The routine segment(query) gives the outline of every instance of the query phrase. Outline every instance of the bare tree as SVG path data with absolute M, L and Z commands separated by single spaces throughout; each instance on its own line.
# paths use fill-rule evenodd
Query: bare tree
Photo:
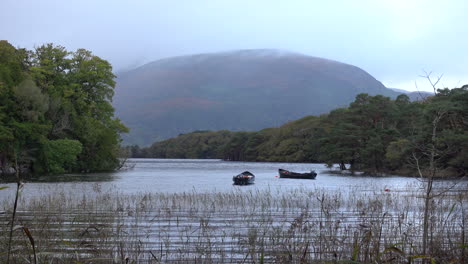
M 423 246 L 422 253 L 425 257 L 428 252 L 429 230 L 429 222 L 431 210 L 431 203 L 435 196 L 433 192 L 433 186 L 437 171 L 438 171 L 437 160 L 441 158 L 441 154 L 436 147 L 437 136 L 439 125 L 442 119 L 446 116 L 448 112 L 446 109 L 438 108 L 433 111 L 431 117 L 431 127 L 430 142 L 423 144 L 417 144 L 415 149 L 419 151 L 419 155 L 414 152 L 412 153 L 413 163 L 417 170 L 420 178 L 424 184 L 424 205 L 423 228 Z M 432 72 L 425 72 L 421 77 L 427 79 L 432 88 L 435 96 L 437 93 L 437 86 L 442 78 L 442 75 L 438 76 L 435 81 L 431 78 Z M 420 158 L 425 158 L 428 162 L 428 168 L 423 170 Z

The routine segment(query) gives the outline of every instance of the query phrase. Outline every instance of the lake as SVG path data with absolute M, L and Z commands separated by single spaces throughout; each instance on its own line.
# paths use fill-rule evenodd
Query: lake
M 343 175 L 336 171 L 331 171 L 322 164 L 301 163 L 231 162 L 218 160 L 133 159 L 128 162 L 131 168 L 111 173 L 72 174 L 35 178 L 27 181 L 22 190 L 16 216 L 16 225 L 28 227 L 37 244 L 36 251 L 44 254 L 39 255 L 40 263 L 84 262 L 115 263 L 150 263 L 170 262 L 187 263 L 256 263 L 263 259 L 265 263 L 335 262 L 349 260 L 358 253 L 361 263 L 377 262 L 383 256 L 387 259 L 400 258 L 395 263 L 406 263 L 409 256 L 419 256 L 422 248 L 422 222 L 424 211 L 420 180 L 413 178 L 396 176 L 376 177 L 357 175 Z M 445 180 L 436 182 L 435 187 L 450 187 L 455 182 L 460 183 L 432 201 L 431 208 L 431 250 L 438 252 L 442 260 L 464 260 L 464 250 L 458 245 L 466 242 L 462 230 L 466 229 L 467 180 Z M 16 186 L 11 182 L 0 185 L 12 187 L 0 191 L 0 223 L 10 222 Z M 24 234 L 19 228 L 13 235 L 14 259 L 19 263 L 27 256 L 32 259 L 31 246 L 26 243 Z M 315 180 L 281 179 L 277 177 L 279 168 L 300 172 L 316 171 L 318 175 Z M 233 186 L 232 177 L 246 170 L 256 174 L 255 184 L 246 186 Z M 0 226 L 0 241 L 8 241 L 9 225 L 4 224 Z M 0 252 L 6 252 L 6 243 L 0 243 Z M 386 250 L 397 245 L 399 250 Z M 394 251 L 407 253 L 398 255 Z
M 72 192 L 76 191 L 85 192 L 99 188 L 103 190 L 113 189 L 128 194 L 146 192 L 154 192 L 175 193 L 196 191 L 197 192 L 229 192 L 235 189 L 242 190 L 261 190 L 270 189 L 281 192 L 299 188 L 311 189 L 322 188 L 332 190 L 336 189 L 370 191 L 382 191 L 387 188 L 391 190 L 401 190 L 419 183 L 417 179 L 409 177 L 394 176 L 376 177 L 353 175 L 341 175 L 335 170 L 335 174 L 323 164 L 307 163 L 280 163 L 258 162 L 235 162 L 218 160 L 182 159 L 129 159 L 128 164 L 132 168 L 110 173 L 70 174 L 54 176 L 44 176 L 28 180 L 24 187 L 23 195 L 32 196 L 56 189 L 57 185 Z M 314 169 L 318 174 L 316 180 L 288 179 L 281 179 L 277 177 L 279 168 L 300 172 L 307 172 Z M 247 186 L 238 186 L 232 185 L 232 177 L 246 170 L 252 172 L 256 177 L 255 184 Z M 0 192 L 0 198 L 13 194 L 13 187 L 8 190 Z M 1 185 L 14 187 L 14 183 L 7 183 Z

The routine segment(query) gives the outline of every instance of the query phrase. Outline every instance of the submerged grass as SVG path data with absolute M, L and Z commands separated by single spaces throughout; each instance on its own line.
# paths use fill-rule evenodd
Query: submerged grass
M 422 255 L 422 229 L 423 203 L 418 191 L 407 190 L 398 192 L 344 190 L 304 189 L 298 188 L 288 192 L 271 190 L 262 191 L 258 190 L 245 191 L 237 189 L 226 193 L 207 193 L 187 192 L 172 194 L 159 193 L 125 194 L 114 191 L 102 191 L 97 184 L 92 192 L 78 196 L 60 189 L 34 197 L 20 199 L 16 216 L 17 224 L 28 228 L 29 237 L 17 230 L 13 233 L 10 263 L 33 263 L 36 255 L 38 263 L 164 263 L 168 262 L 227 263 L 414 263 L 430 260 L 440 263 L 466 263 L 466 206 L 468 194 L 462 191 L 445 193 L 431 204 L 431 210 L 429 255 Z M 0 260 L 5 262 L 8 245 L 9 223 L 12 214 L 11 201 L 3 201 L 2 207 L 5 212 L 0 215 Z M 35 244 L 31 248 L 31 237 Z

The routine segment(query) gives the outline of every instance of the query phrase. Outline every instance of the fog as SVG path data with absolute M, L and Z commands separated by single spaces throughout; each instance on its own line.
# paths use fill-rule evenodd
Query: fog
M 467 2 L 463 0 L 444 1 L 422 0 L 397 0 L 315 1 L 243 0 L 119 1 L 70 0 L 66 1 L 43 0 L 39 1 L 13 0 L 1 0 L 0 5 L 0 39 L 5 39 L 15 46 L 31 49 L 45 43 L 52 43 L 63 46 L 70 50 L 84 48 L 113 63 L 115 72 L 121 72 L 161 58 L 190 54 L 246 49 L 272 48 L 340 61 L 357 66 L 368 72 L 388 87 L 410 90 L 430 90 L 427 81 L 420 77 L 424 70 L 433 72 L 433 78 L 443 75 L 440 87 L 458 87 L 468 83 L 468 53 L 466 47 L 468 32 L 466 21 Z

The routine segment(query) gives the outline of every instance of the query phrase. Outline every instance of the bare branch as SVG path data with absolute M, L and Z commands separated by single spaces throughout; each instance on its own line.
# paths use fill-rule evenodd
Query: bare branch
M 436 80 L 434 82 L 431 76 L 432 75 L 432 71 L 430 72 L 428 72 L 424 70 L 423 69 L 424 75 L 420 75 L 420 77 L 427 79 L 433 89 L 435 95 L 436 93 L 437 95 L 437 86 L 438 84 L 441 80 L 443 76 L 443 74 L 437 76 Z
M 415 162 L 416 167 L 418 171 L 418 173 L 421 179 L 422 177 L 423 179 L 423 175 L 420 169 L 419 162 L 419 157 L 418 159 L 416 155 L 413 151 L 412 155 Z
M 434 198 L 442 195 L 448 192 L 456 187 L 459 183 L 463 181 L 466 177 L 463 177 L 459 179 L 459 181 L 452 183 L 451 186 L 447 187 L 439 192 L 440 193 L 434 194 L 430 197 L 433 198 Z

